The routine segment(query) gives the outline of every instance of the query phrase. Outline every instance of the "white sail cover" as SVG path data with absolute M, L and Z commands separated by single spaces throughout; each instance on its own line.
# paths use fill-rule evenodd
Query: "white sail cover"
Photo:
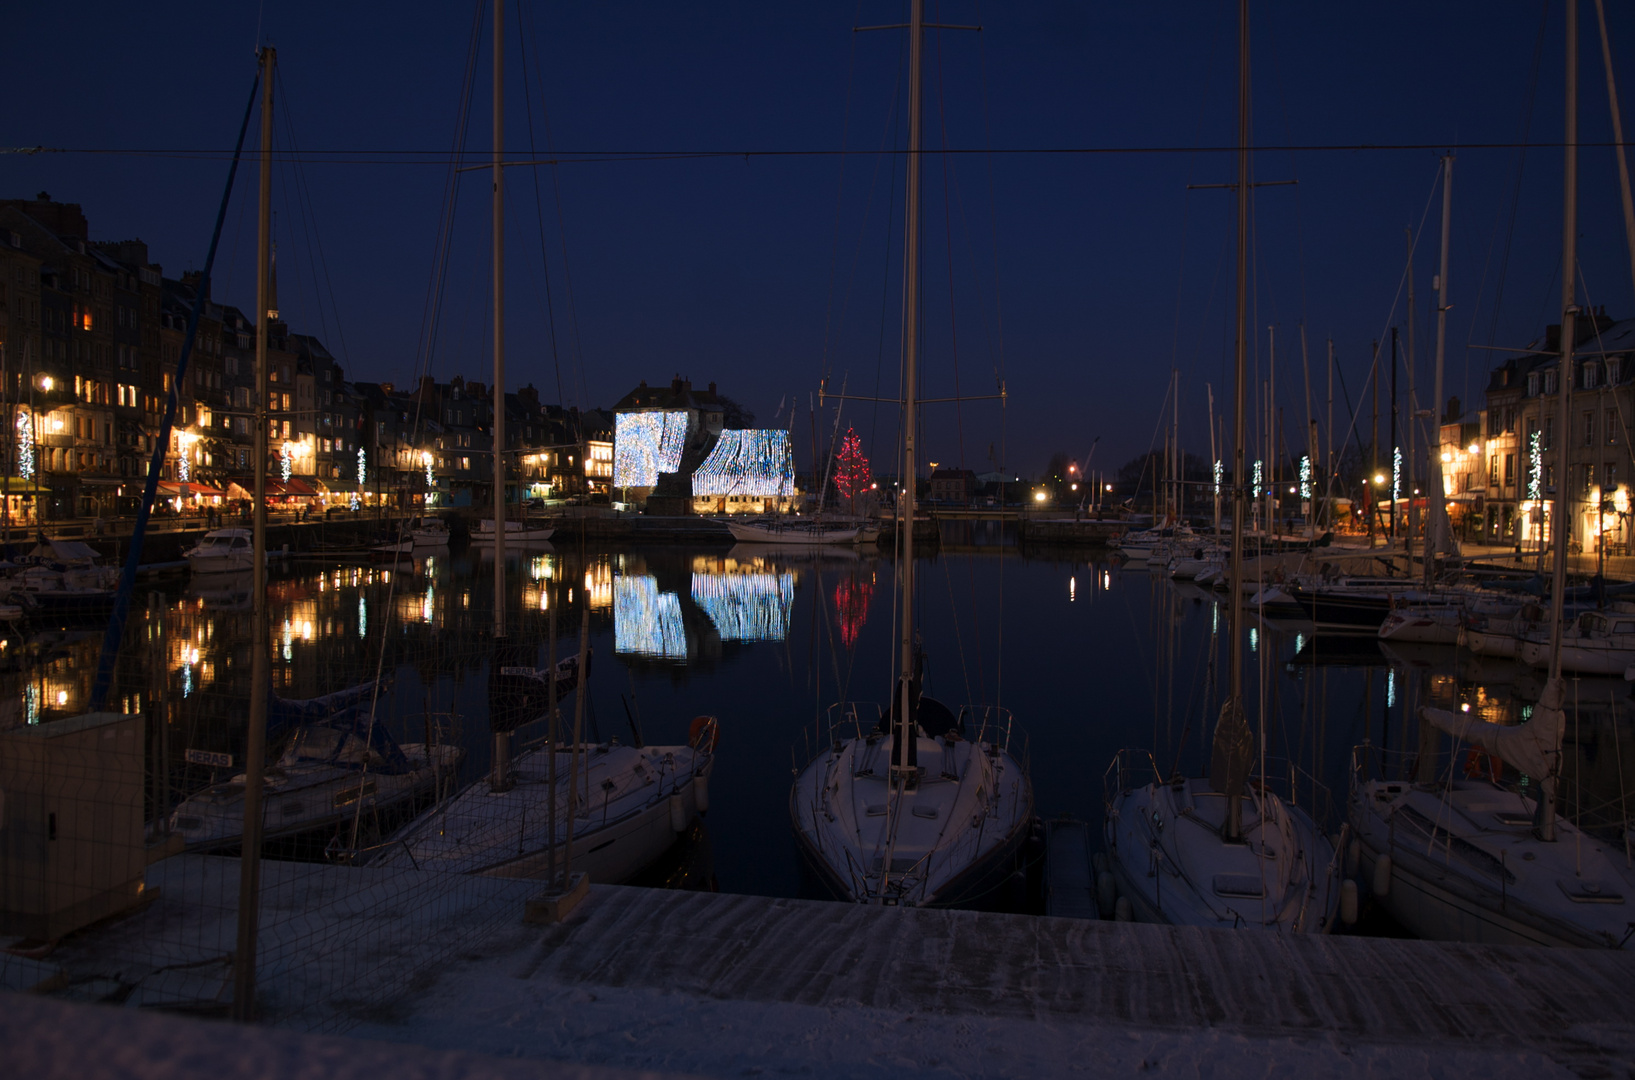
M 1496 725 L 1470 715 L 1427 707 L 1420 708 L 1420 717 L 1454 736 L 1478 747 L 1512 765 L 1525 774 L 1540 781 L 1553 780 L 1558 770 L 1560 751 L 1565 728 L 1561 681 L 1556 679 L 1549 682 L 1528 720 L 1518 725 Z

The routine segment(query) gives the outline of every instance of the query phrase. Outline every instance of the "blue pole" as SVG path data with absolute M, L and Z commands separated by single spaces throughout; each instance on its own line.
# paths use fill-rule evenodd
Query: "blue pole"
M 91 711 L 103 711 L 113 680 L 114 670 L 133 594 L 147 528 L 178 406 L 179 392 L 194 344 L 199 321 L 209 290 L 210 278 L 250 118 L 253 113 L 260 79 L 258 71 L 242 123 L 204 267 L 198 285 L 175 374 L 171 382 L 160 432 L 155 444 L 113 611 L 106 630 L 91 698 Z

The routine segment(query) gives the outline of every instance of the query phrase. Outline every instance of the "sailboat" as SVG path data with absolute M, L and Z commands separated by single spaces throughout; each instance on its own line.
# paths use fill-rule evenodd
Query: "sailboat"
M 585 742 L 583 732 L 590 655 L 589 638 L 590 596 L 582 591 L 578 656 L 555 659 L 557 595 L 550 598 L 549 668 L 533 668 L 534 641 L 509 641 L 506 617 L 505 548 L 510 543 L 549 538 L 523 523 L 504 519 L 504 322 L 503 0 L 495 0 L 493 86 L 494 505 L 492 518 L 472 541 L 494 545 L 494 617 L 489 674 L 489 724 L 494 738 L 491 774 L 396 833 L 382 847 L 353 855 L 373 865 L 544 880 L 548 890 L 571 891 L 572 867 L 603 885 L 623 883 L 664 853 L 708 806 L 708 790 L 719 726 L 712 715 L 693 719 L 686 745 L 644 746 L 637 728 L 634 745 Z M 513 732 L 540 719 L 548 723 L 545 737 L 512 758 Z M 564 739 L 558 731 L 560 696 L 577 689 L 572 735 Z
M 1215 730 L 1210 774 L 1207 778 L 1163 777 L 1149 755 L 1147 768 L 1132 767 L 1128 750 L 1118 755 L 1107 773 L 1106 860 L 1116 890 L 1136 919 L 1173 924 L 1295 932 L 1329 932 L 1334 926 L 1341 890 L 1334 848 L 1306 812 L 1272 792 L 1264 777 L 1250 778 L 1255 738 L 1244 716 L 1242 684 L 1244 621 L 1242 589 L 1244 530 L 1248 509 L 1244 495 L 1246 406 L 1246 279 L 1248 167 L 1248 4 L 1239 0 L 1240 55 L 1237 202 L 1236 438 L 1234 452 L 1228 639 L 1230 643 L 1230 689 Z
M 1548 675 L 1539 700 L 1523 724 L 1507 726 L 1437 708 L 1421 707 L 1419 748 L 1409 779 L 1369 778 L 1370 767 L 1385 753 L 1366 744 L 1354 753 L 1349 811 L 1361 877 L 1392 916 L 1419 936 L 1487 944 L 1565 945 L 1629 948 L 1635 936 L 1635 876 L 1626 854 L 1558 818 L 1556 804 L 1566 723 L 1562 675 L 1577 640 L 1565 634 L 1567 548 L 1571 538 L 1569 484 L 1557 485 L 1550 530 L 1554 553 L 1547 657 L 1535 645 L 1533 659 L 1547 659 Z M 1567 4 L 1566 160 L 1562 267 L 1576 268 L 1577 4 Z M 1456 778 L 1439 774 L 1439 749 L 1444 732 L 1517 769 L 1533 782 L 1522 789 L 1507 788 L 1490 776 Z M 1563 273 L 1559 372 L 1572 373 L 1576 314 L 1576 273 Z M 1570 430 L 1572 377 L 1557 379 L 1560 431 Z M 1444 172 L 1444 213 L 1446 217 L 1448 173 Z
M 1010 713 L 997 707 L 962 709 L 958 715 L 923 691 L 924 658 L 916 645 L 914 541 L 918 354 L 919 153 L 909 153 L 907 167 L 903 381 L 903 486 L 895 535 L 899 573 L 897 665 L 891 707 L 852 702 L 831 706 L 817 752 L 798 772 L 789 799 L 794 831 L 805 859 L 836 897 L 853 902 L 910 906 L 951 906 L 975 901 L 1011 872 L 1013 858 L 1029 831 L 1033 805 L 1031 783 L 1012 745 L 1020 740 Z M 921 146 L 921 75 L 923 0 L 910 0 L 909 142 L 916 151 Z

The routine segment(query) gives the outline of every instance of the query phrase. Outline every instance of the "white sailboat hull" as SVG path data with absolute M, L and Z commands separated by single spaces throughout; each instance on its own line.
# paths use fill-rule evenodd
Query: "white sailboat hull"
M 741 523 L 728 521 L 728 527 L 735 540 L 740 542 L 805 545 L 851 544 L 858 541 L 860 530 L 856 527 L 840 527 L 802 524 L 798 525 Z
M 1361 881 L 1385 886 L 1375 897 L 1397 921 L 1422 938 L 1490 945 L 1629 947 L 1628 927 L 1635 918 L 1635 879 L 1623 866 L 1623 853 L 1580 833 L 1570 822 L 1557 819 L 1557 840 L 1547 844 L 1532 835 L 1533 801 L 1485 782 L 1460 781 L 1445 789 L 1423 790 L 1397 780 L 1359 782 L 1351 797 L 1350 818 L 1358 842 Z M 1390 856 L 1388 873 L 1377 865 L 1386 854 Z M 1399 828 L 1393 818 L 1408 808 Z
M 508 544 L 549 541 L 555 532 L 554 527 L 545 526 L 525 525 L 514 522 L 507 522 L 505 533 L 505 540 Z M 484 521 L 478 531 L 471 535 L 471 544 L 479 546 L 495 546 L 495 535 L 492 522 Z
M 1308 815 L 1269 792 L 1246 787 L 1242 805 L 1244 843 L 1227 844 L 1219 836 L 1227 799 L 1211 790 L 1206 780 L 1193 779 L 1126 789 L 1110 800 L 1105 832 L 1108 861 L 1121 897 L 1127 898 L 1137 920 L 1169 924 L 1323 934 L 1334 930 L 1341 884 L 1332 846 Z
M 572 843 L 573 869 L 588 871 L 594 883 L 624 883 L 666 851 L 695 818 L 713 766 L 713 753 L 686 746 L 637 747 L 614 745 L 581 747 L 578 806 L 572 830 L 567 823 L 568 778 L 572 755 L 566 747 L 557 753 L 558 782 L 555 843 L 559 860 Z M 548 876 L 551 808 L 547 780 L 551 752 L 543 748 L 520 755 L 513 764 L 514 785 L 506 791 L 493 791 L 487 779 L 478 781 L 444 805 L 433 809 L 394 835 L 372 858 L 369 864 L 512 878 L 542 879 Z
M 918 786 L 905 792 L 887 780 L 895 736 L 886 734 L 844 741 L 819 754 L 798 775 L 790 796 L 791 815 L 803 853 L 837 898 L 851 902 L 908 906 L 951 906 L 974 901 L 987 891 L 995 875 L 1009 874 L 1009 861 L 1027 835 L 1032 815 L 1032 788 L 1021 765 L 1006 751 L 992 753 L 988 745 L 919 735 L 917 752 L 924 774 Z

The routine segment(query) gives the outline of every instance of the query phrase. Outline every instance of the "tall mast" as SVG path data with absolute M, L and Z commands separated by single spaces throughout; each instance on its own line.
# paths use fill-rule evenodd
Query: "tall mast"
M 1605 17 L 1604 0 L 1594 0 L 1600 33 L 1600 41 L 1613 130 L 1620 185 L 1620 191 L 1628 252 L 1631 262 L 1632 280 L 1635 280 L 1635 198 L 1632 198 L 1630 177 L 1625 151 L 1622 121 L 1612 63 L 1610 43 Z
M 242 835 L 240 896 L 234 971 L 233 1013 L 236 1020 L 247 1023 L 254 1015 L 256 942 L 258 925 L 259 861 L 262 838 L 267 707 L 270 688 L 266 558 L 266 480 L 269 433 L 268 404 L 269 368 L 268 354 L 272 320 L 271 243 L 271 161 L 273 130 L 273 81 L 276 62 L 275 48 L 265 46 L 261 53 L 261 113 L 257 255 L 256 414 L 254 444 L 255 475 L 254 480 L 252 593 L 253 597 L 251 683 L 245 762 L 244 822 Z
M 909 143 L 907 162 L 904 262 L 904 448 L 902 478 L 901 518 L 898 531 L 901 539 L 899 570 L 901 585 L 900 645 L 898 685 L 896 692 L 899 726 L 895 746 L 896 766 L 906 783 L 917 771 L 917 740 L 914 734 L 911 687 L 914 670 L 914 627 L 913 620 L 915 487 L 916 483 L 918 257 L 920 164 L 923 0 L 910 0 Z
M 1551 609 L 1552 627 L 1549 680 L 1558 681 L 1561 673 L 1560 657 L 1568 545 L 1573 531 L 1569 516 L 1571 478 L 1568 457 L 1570 442 L 1571 400 L 1576 307 L 1577 84 L 1577 0 L 1567 0 L 1566 48 L 1564 200 L 1561 271 L 1562 285 L 1562 314 L 1557 385 L 1559 399 L 1557 429 L 1555 436 L 1557 473 L 1555 477 L 1556 496 L 1550 535 L 1554 550 Z M 1553 839 L 1553 817 L 1547 816 L 1541 830 L 1547 839 Z M 1553 815 L 1553 807 L 1546 807 L 1546 815 Z
M 493 630 L 494 644 L 491 677 L 498 675 L 506 632 L 505 590 L 504 435 L 504 372 L 505 340 L 504 313 L 504 249 L 503 162 L 504 122 L 503 75 L 503 0 L 494 0 L 493 63 L 492 234 L 493 335 L 494 347 L 492 451 L 494 473 L 493 488 L 493 515 L 495 552 L 493 594 L 494 623 Z M 504 790 L 510 787 L 510 731 L 495 731 L 491 789 Z
M 1557 387 L 1559 398 L 1555 486 L 1556 495 L 1550 534 L 1554 548 L 1551 608 L 1551 649 L 1546 689 L 1559 695 L 1560 687 L 1567 549 L 1573 531 L 1569 517 L 1571 477 L 1568 456 L 1570 425 L 1576 306 L 1577 73 L 1577 0 L 1567 0 L 1566 47 L 1564 201 L 1561 262 L 1562 300 Z M 1546 842 L 1555 840 L 1554 776 L 1541 783 L 1537 833 Z M 1559 755 L 1559 743 L 1553 749 Z
M 1210 767 L 1210 787 L 1227 796 L 1227 812 L 1222 831 L 1225 840 L 1236 842 L 1242 835 L 1242 799 L 1253 747 L 1243 708 L 1243 538 L 1244 518 L 1248 508 L 1244 499 L 1247 392 L 1247 254 L 1249 98 L 1249 23 L 1248 0 L 1239 0 L 1239 53 L 1236 253 L 1235 406 L 1232 486 L 1233 505 L 1228 626 L 1229 654 L 1229 690 L 1216 727 Z
M 1451 153 L 1443 157 L 1443 204 L 1439 268 L 1437 280 L 1437 317 L 1432 419 L 1433 429 L 1438 435 L 1434 445 L 1440 445 L 1440 419 L 1444 389 L 1444 363 L 1448 298 L 1448 286 L 1452 196 L 1451 192 L 1453 157 Z M 1451 549 L 1450 539 L 1451 531 L 1447 528 L 1444 477 L 1439 454 L 1433 453 L 1430 457 L 1430 493 L 1431 505 L 1427 536 L 1423 551 L 1425 584 L 1429 587 L 1433 574 L 1433 557 L 1440 550 Z
M 1417 454 L 1415 434 L 1418 411 L 1415 376 L 1415 298 L 1413 268 L 1413 231 L 1405 229 L 1407 249 L 1407 328 L 1406 361 L 1408 409 L 1407 422 L 1407 450 L 1404 482 L 1409 498 L 1404 550 L 1405 554 L 1405 572 L 1411 573 L 1412 553 L 1414 534 L 1419 521 L 1414 499 L 1414 482 Z
M 1277 494 L 1276 489 L 1275 362 L 1275 324 L 1268 327 L 1268 373 L 1265 385 L 1264 458 L 1265 464 L 1262 489 L 1266 496 L 1266 532 L 1268 536 L 1275 535 Z

